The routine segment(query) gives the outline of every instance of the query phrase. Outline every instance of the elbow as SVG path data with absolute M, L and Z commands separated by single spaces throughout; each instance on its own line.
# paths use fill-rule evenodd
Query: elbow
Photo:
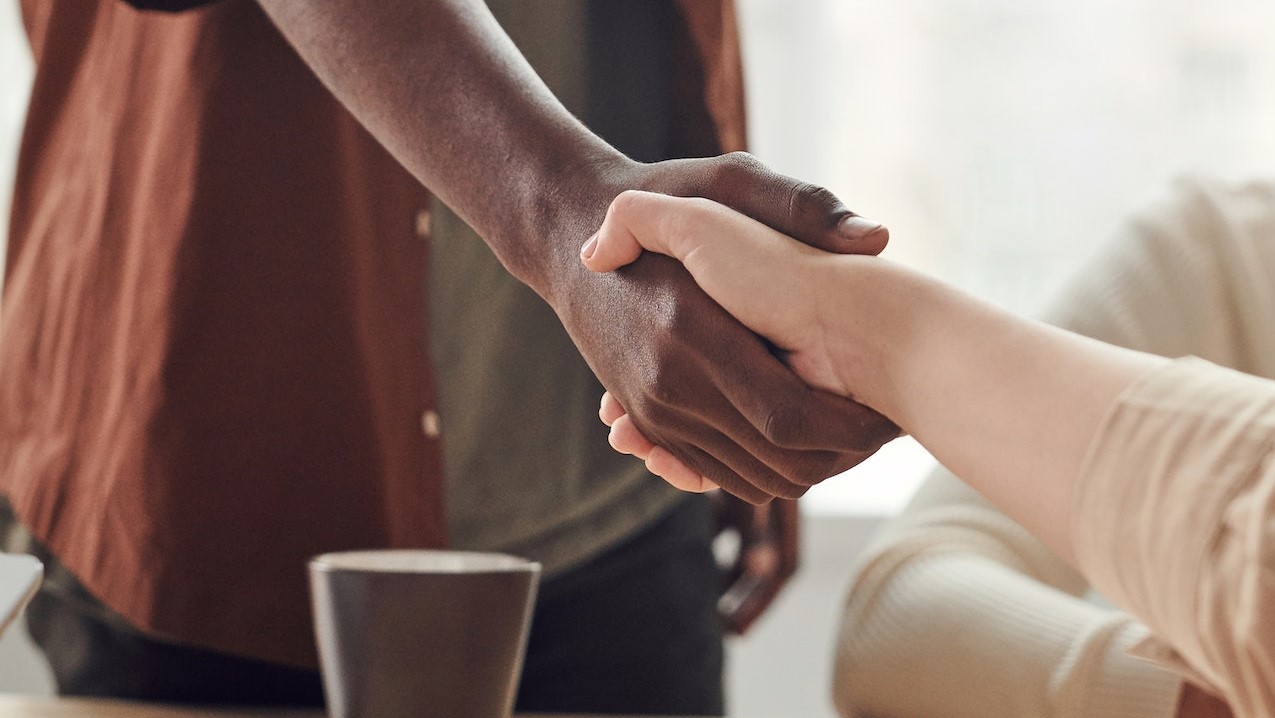
M 893 642 L 884 633 L 880 615 L 880 598 L 898 567 L 898 556 L 887 557 L 878 555 L 859 565 L 851 579 L 837 629 L 832 661 L 831 698 L 838 714 L 843 718 L 861 718 L 875 713 L 881 698 L 873 688 L 881 685 L 882 672 L 890 670 L 891 659 L 889 647 Z

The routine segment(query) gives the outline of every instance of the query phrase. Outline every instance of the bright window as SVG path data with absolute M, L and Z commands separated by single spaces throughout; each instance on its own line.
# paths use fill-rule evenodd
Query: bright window
M 1275 161 L 1275 3 L 1263 0 L 915 0 L 740 0 L 753 151 L 777 169 L 829 187 L 853 208 L 892 227 L 889 256 L 931 272 L 1014 310 L 1034 313 L 1142 198 L 1163 188 L 1171 177 L 1193 170 L 1234 176 L 1270 171 Z M 869 513 L 900 506 L 928 466 L 917 446 L 890 447 L 879 458 L 811 492 L 807 507 L 816 512 Z

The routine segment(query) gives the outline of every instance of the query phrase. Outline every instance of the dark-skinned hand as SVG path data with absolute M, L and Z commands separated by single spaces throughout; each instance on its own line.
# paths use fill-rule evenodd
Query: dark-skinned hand
M 727 205 L 789 235 L 831 252 L 878 254 L 889 238 L 885 228 L 856 216 L 827 190 L 775 173 L 749 155 L 736 153 L 712 159 L 671 161 L 646 165 L 624 163 L 612 170 L 590 170 L 611 179 L 597 195 L 597 207 L 578 229 L 560 220 L 555 225 L 576 236 L 566 257 L 554 258 L 549 287 L 540 286 L 594 372 L 646 437 L 728 492 L 757 505 L 774 497 L 797 498 L 816 483 L 856 465 L 898 434 L 897 427 L 876 412 L 844 398 L 807 387 L 775 354 L 769 344 L 742 326 L 699 289 L 679 262 L 649 253 L 616 273 L 592 274 L 579 263 L 578 245 L 599 225 L 612 198 L 622 190 L 635 187 L 674 195 L 706 197 Z
M 601 224 L 611 200 L 627 189 L 711 198 L 810 244 L 830 251 L 874 254 L 882 250 L 888 234 L 877 224 L 858 220 L 827 191 L 772 172 L 747 155 L 643 164 L 628 160 L 570 116 L 537 77 L 483 3 L 467 0 L 357 2 L 353 0 L 258 0 L 313 71 L 394 157 L 479 232 L 505 266 L 550 302 L 599 379 L 626 408 L 638 429 L 726 490 L 757 504 L 773 496 L 796 497 L 822 479 L 855 465 L 895 434 L 895 428 L 881 416 L 849 401 L 809 389 L 758 339 L 707 297 L 675 260 L 646 256 L 620 271 L 603 275 L 591 273 L 578 260 L 579 247 Z
M 732 633 L 743 635 L 774 601 L 797 569 L 799 561 L 799 513 L 796 501 L 777 500 L 765 505 L 754 506 L 721 491 L 713 491 L 709 495 L 713 503 L 717 535 L 733 534 L 737 548 L 723 567 L 723 590 L 718 603 L 718 610 L 726 629 Z

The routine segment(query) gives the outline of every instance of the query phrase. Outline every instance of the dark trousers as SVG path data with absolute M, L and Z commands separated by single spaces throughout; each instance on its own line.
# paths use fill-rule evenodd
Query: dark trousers
M 723 715 L 722 636 L 715 608 L 721 582 L 710 549 L 712 523 L 706 500 L 691 496 L 648 530 L 597 558 L 542 584 L 539 594 L 516 709 L 525 712 Z M 324 701 L 318 673 L 157 641 L 101 618 L 101 610 L 87 610 L 82 597 L 63 591 L 42 591 L 28 608 L 28 628 L 51 664 L 60 695 L 105 696 L 165 702 L 318 706 Z

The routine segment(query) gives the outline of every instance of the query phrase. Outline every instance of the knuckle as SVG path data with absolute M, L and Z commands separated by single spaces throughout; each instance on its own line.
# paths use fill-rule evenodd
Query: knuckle
M 675 257 L 684 262 L 691 256 L 696 248 L 700 247 L 705 238 L 714 235 L 714 216 L 717 206 L 713 201 L 703 198 L 696 198 L 692 200 L 686 200 L 688 211 L 668 215 L 668 226 L 666 230 L 667 242 Z
M 669 247 L 676 248 L 696 236 L 703 229 L 704 221 L 702 214 L 702 209 L 698 203 L 709 201 L 697 198 L 693 200 L 686 200 L 695 211 L 670 213 L 663 216 L 662 228 Z
M 789 214 L 791 219 L 795 221 L 821 218 L 830 213 L 842 211 L 842 204 L 837 196 L 823 186 L 796 180 L 790 192 L 789 207 Z
M 646 402 L 643 406 L 645 412 L 640 416 L 630 414 L 628 424 L 630 433 L 626 436 L 622 434 L 620 439 L 640 437 L 641 441 L 649 442 L 657 446 L 665 446 L 670 440 L 665 430 L 666 426 L 665 417 L 661 408 Z
M 739 169 L 753 171 L 763 168 L 764 164 L 754 155 L 745 151 L 732 151 L 722 156 L 724 161 L 735 166 Z
M 736 184 L 764 170 L 764 165 L 756 157 L 749 153 L 741 151 L 736 151 L 718 157 L 714 162 L 710 174 L 714 184 L 722 183 L 731 185 Z
M 677 364 L 677 367 L 664 367 L 671 372 L 678 368 L 686 368 L 681 365 L 691 357 L 704 353 L 699 343 L 706 340 L 706 332 L 712 328 L 705 325 L 714 318 L 715 313 L 711 307 L 707 306 L 707 300 L 701 302 L 686 296 L 680 296 L 674 301 L 669 302 L 662 313 L 661 322 L 667 341 L 660 358 L 663 364 Z
M 612 201 L 609 208 L 609 216 L 621 221 L 629 217 L 633 212 L 637 210 L 643 198 L 641 193 L 635 190 L 625 190 L 615 197 Z
M 673 419 L 667 409 L 679 407 L 683 404 L 685 397 L 685 387 L 687 383 L 686 373 L 680 369 L 679 364 L 667 355 L 659 355 L 652 358 L 646 377 L 646 388 L 642 402 L 645 415 L 652 420 Z
M 670 379 L 667 371 L 660 370 L 651 384 L 648 393 L 651 404 L 657 407 L 674 407 L 680 405 L 682 396 L 677 382 Z M 657 410 L 654 413 L 664 413 Z

